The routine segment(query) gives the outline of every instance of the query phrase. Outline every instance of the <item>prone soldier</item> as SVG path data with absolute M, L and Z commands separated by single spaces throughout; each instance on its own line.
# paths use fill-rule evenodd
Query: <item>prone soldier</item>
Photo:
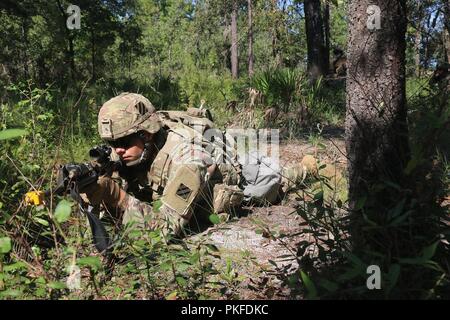
M 283 171 L 267 157 L 258 157 L 256 164 L 244 166 L 240 164 L 235 153 L 223 152 L 224 143 L 213 143 L 204 137 L 205 130 L 215 128 L 209 110 L 192 108 L 185 111 L 156 111 L 150 101 L 141 95 L 133 93 L 124 93 L 106 102 L 100 109 L 98 119 L 98 129 L 100 136 L 111 148 L 93 149 L 91 156 L 102 158 L 103 163 L 112 163 L 114 170 L 97 175 L 95 181 L 81 186 L 78 190 L 81 196 L 90 206 L 98 208 L 102 206 L 114 217 L 130 228 L 160 229 L 163 234 L 183 235 L 191 223 L 200 218 L 203 213 L 228 213 L 239 206 L 245 201 L 256 201 L 260 203 L 274 203 L 280 190 L 287 192 L 296 182 L 305 178 L 306 173 L 314 171 L 315 161 L 311 156 L 307 156 L 296 166 Z M 153 204 L 158 200 L 161 205 L 158 209 Z M 105 161 L 106 154 L 109 161 Z

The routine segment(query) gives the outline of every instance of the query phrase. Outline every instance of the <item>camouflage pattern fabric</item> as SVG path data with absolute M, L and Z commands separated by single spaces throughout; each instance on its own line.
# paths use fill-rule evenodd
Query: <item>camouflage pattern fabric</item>
M 180 235 L 182 232 L 184 227 L 188 224 L 189 220 L 181 216 L 175 211 L 164 205 L 162 205 L 157 211 L 149 204 L 139 200 L 132 196 L 127 194 L 123 202 L 124 211 L 122 220 L 122 224 L 125 226 L 127 231 L 136 229 L 147 230 L 160 230 L 165 237 L 169 234 Z
M 139 173 L 138 178 L 131 181 L 123 181 L 122 190 L 130 190 L 123 199 L 119 199 L 120 192 L 119 185 L 112 180 L 104 179 L 86 194 L 95 202 L 102 202 L 107 206 L 114 206 L 122 210 L 122 223 L 129 228 L 161 229 L 164 234 L 181 235 L 193 216 L 200 202 L 208 205 L 207 211 L 216 213 L 229 212 L 241 205 L 245 191 L 240 189 L 242 173 L 241 166 L 237 163 L 236 153 L 219 154 L 224 149 L 222 145 L 215 146 L 204 139 L 203 134 L 206 129 L 214 128 L 214 124 L 201 109 L 191 109 L 187 112 L 177 111 L 156 111 L 151 102 L 141 95 L 132 93 L 124 93 L 104 103 L 99 113 L 98 127 L 101 138 L 107 141 L 113 141 L 137 132 L 143 130 L 153 134 L 164 128 L 167 133 L 161 141 L 162 145 L 147 172 Z M 315 162 L 308 158 L 309 162 L 302 163 L 294 168 L 284 170 L 281 185 L 286 192 L 296 183 L 303 180 Z M 144 201 L 135 191 L 148 190 L 149 197 Z M 161 200 L 161 206 L 156 210 L 152 207 L 151 201 Z M 271 189 L 270 200 L 274 200 L 276 192 Z
M 142 130 L 152 133 L 156 133 L 161 127 L 160 118 L 155 114 L 156 110 L 149 100 L 140 94 L 130 93 L 126 92 L 107 101 L 102 107 L 99 112 L 98 119 L 98 128 L 100 137 L 104 140 L 109 141 L 113 141 L 132 134 Z

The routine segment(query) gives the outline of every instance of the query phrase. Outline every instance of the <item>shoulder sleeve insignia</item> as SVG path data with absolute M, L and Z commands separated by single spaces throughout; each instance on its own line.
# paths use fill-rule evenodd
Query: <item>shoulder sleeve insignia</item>
M 181 197 L 183 200 L 187 201 L 192 192 L 192 190 L 188 187 L 182 183 L 181 182 L 176 192 L 177 196 Z

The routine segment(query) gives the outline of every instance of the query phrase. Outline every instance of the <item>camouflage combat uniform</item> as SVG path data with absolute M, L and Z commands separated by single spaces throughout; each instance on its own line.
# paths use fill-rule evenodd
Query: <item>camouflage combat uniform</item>
M 127 226 L 161 230 L 165 233 L 180 235 L 192 219 L 195 210 L 197 216 L 199 212 L 216 213 L 229 212 L 240 205 L 245 197 L 243 191 L 239 186 L 242 182 L 241 167 L 237 161 L 235 154 L 219 154 L 224 145 L 210 143 L 204 139 L 203 134 L 206 129 L 214 128 L 214 124 L 208 118 L 203 110 L 191 108 L 186 112 L 172 111 L 156 111 L 149 101 L 139 94 L 124 93 L 104 103 L 99 113 L 99 133 L 103 140 L 113 141 L 141 131 L 146 131 L 154 135 L 154 143 L 157 147 L 150 161 L 129 168 L 121 176 L 123 184 L 110 183 L 107 192 L 110 203 L 103 202 L 106 208 L 113 203 L 121 213 L 122 223 Z M 302 168 L 296 168 L 293 172 L 285 171 L 289 176 L 282 181 L 280 176 L 280 185 L 287 190 L 292 179 L 302 178 Z M 119 188 L 127 192 L 125 197 L 119 201 Z M 155 203 L 161 203 L 160 207 L 156 208 Z

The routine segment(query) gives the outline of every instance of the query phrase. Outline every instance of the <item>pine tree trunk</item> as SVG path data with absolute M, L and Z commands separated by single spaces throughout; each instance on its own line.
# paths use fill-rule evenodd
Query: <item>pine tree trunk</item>
M 444 21 L 445 25 L 444 36 L 445 38 L 444 43 L 446 51 L 446 55 L 447 63 L 450 63 L 450 0 L 444 0 Z
M 444 30 L 444 38 L 445 38 L 444 42 L 446 53 L 446 62 L 450 64 L 450 32 L 448 30 Z
M 328 1 L 327 3 L 326 1 L 323 15 L 324 25 L 325 46 L 325 50 L 324 65 L 326 68 L 326 73 L 327 75 L 330 71 L 330 6 Z
M 96 80 L 96 62 L 95 45 L 95 41 L 94 30 L 91 30 L 91 54 L 92 72 L 92 81 L 95 82 Z
M 62 23 L 61 27 L 65 30 L 65 34 L 68 40 L 68 49 L 66 49 L 66 60 L 68 61 L 70 68 L 70 79 L 75 82 L 75 76 L 76 72 L 75 67 L 75 62 L 74 41 L 74 36 L 67 28 L 66 23 L 67 17 L 68 17 L 60 0 L 57 1 L 58 8 L 59 8 L 62 20 L 61 19 Z
M 369 30 L 366 24 L 368 16 L 366 10 L 373 0 L 355 0 L 350 2 L 348 10 L 349 20 L 347 94 L 346 133 L 346 146 L 348 158 L 349 188 L 349 207 L 355 220 L 361 221 L 361 203 L 365 203 L 364 208 L 373 205 L 372 212 L 376 212 L 381 216 L 384 208 L 391 207 L 393 200 L 386 190 L 376 191 L 373 187 L 384 181 L 402 185 L 404 168 L 409 157 L 408 132 L 406 121 L 405 66 L 406 0 L 380 0 L 376 2 L 381 10 L 381 29 Z M 367 201 L 361 202 L 366 197 Z
M 237 35 L 237 10 L 238 12 L 237 0 L 233 0 L 232 6 L 231 21 L 231 68 L 233 80 L 238 78 L 238 57 L 237 40 L 238 42 Z
M 308 72 L 311 79 L 315 80 L 319 77 L 325 75 L 327 69 L 325 56 L 326 56 L 324 32 L 320 0 L 304 0 L 305 21 L 306 35 L 307 40 Z
M 252 7 L 252 0 L 248 0 L 248 73 L 249 77 L 252 77 L 254 73 L 253 64 L 254 57 L 253 54 L 253 27 L 252 16 L 253 12 Z
M 421 76 L 420 57 L 420 47 L 422 39 L 420 27 L 416 30 L 414 47 L 415 63 L 415 73 L 416 77 L 420 77 Z

